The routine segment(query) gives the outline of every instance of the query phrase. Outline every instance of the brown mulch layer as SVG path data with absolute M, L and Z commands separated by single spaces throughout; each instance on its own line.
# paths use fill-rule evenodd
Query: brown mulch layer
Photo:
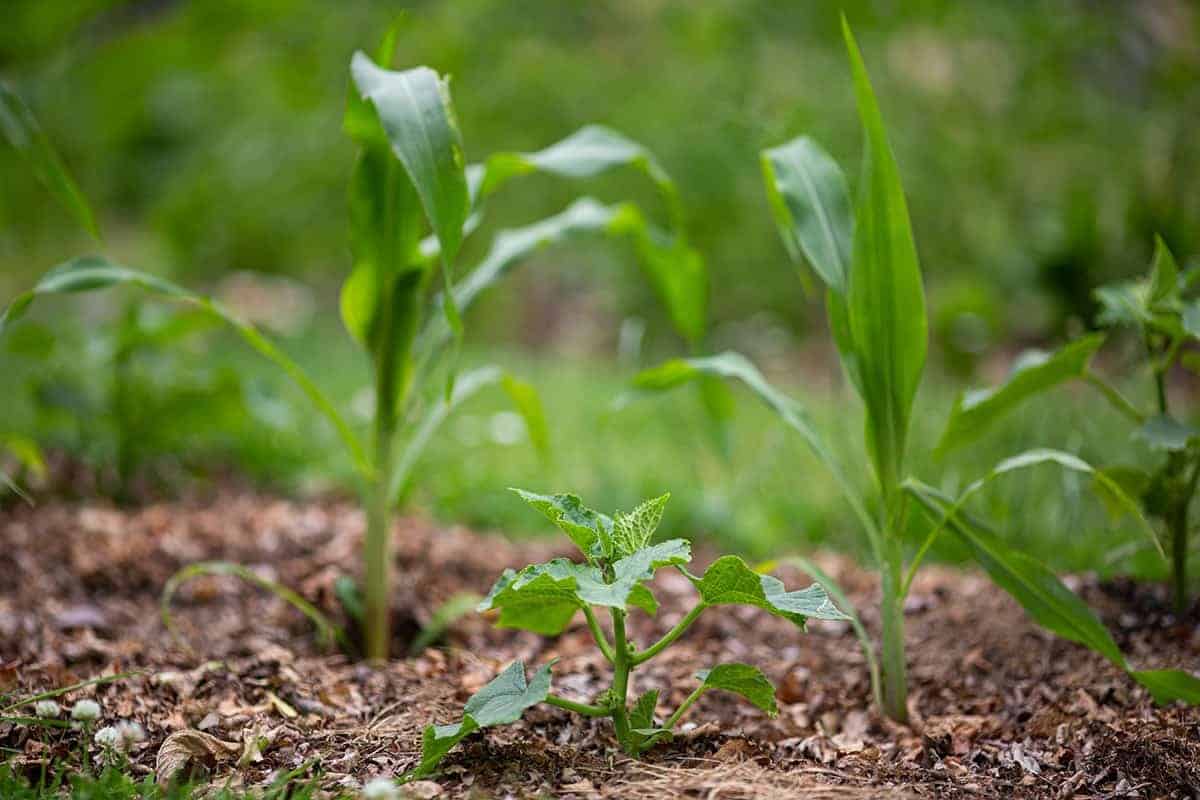
M 668 712 L 695 686 L 694 671 L 726 660 L 758 664 L 778 685 L 781 714 L 772 720 L 730 695 L 707 694 L 689 714 L 681 735 L 637 763 L 619 754 L 607 721 L 590 721 L 544 705 L 530 710 L 519 724 L 474 735 L 448 757 L 438 780 L 413 786 L 413 796 L 704 797 L 988 797 L 1021 798 L 1200 797 L 1200 710 L 1155 707 L 1143 691 L 1100 657 L 1036 628 L 1013 601 L 978 574 L 931 567 L 917 581 L 907 609 L 913 721 L 909 728 L 882 720 L 870 706 L 868 670 L 855 638 L 845 624 L 819 622 L 802 636 L 790 624 L 748 609 L 710 610 L 685 638 L 636 673 L 636 691 L 662 689 L 660 713 Z M 335 580 L 356 570 L 363 518 L 353 505 L 336 501 L 302 504 L 235 489 L 208 498 L 125 511 L 90 504 L 51 504 L 0 511 L 0 694 L 19 695 L 106 673 L 137 669 L 142 675 L 78 693 L 100 699 L 108 722 L 134 718 L 149 734 L 132 755 L 133 770 L 149 773 L 168 734 L 194 728 L 231 743 L 258 736 L 269 741 L 258 760 L 207 759 L 219 780 L 255 786 L 294 769 L 315 776 L 330 790 L 353 789 L 375 775 L 397 775 L 414 765 L 424 724 L 455 721 L 464 700 L 515 657 L 534 665 L 556 657 L 555 691 L 585 701 L 606 687 L 607 672 L 581 621 L 557 640 L 495 629 L 477 614 L 455 623 L 445 646 L 376 670 L 345 656 L 322 653 L 304 617 L 275 597 L 230 578 L 204 576 L 182 587 L 173 608 L 181 639 L 170 637 L 159 618 L 159 592 L 178 567 L 199 560 L 234 560 L 292 588 L 336 615 Z M 551 541 L 520 543 L 407 517 L 397 525 L 396 649 L 400 650 L 438 605 L 460 591 L 485 592 L 501 569 L 569 553 Z M 1157 588 L 1079 580 L 1079 585 L 1136 664 L 1200 667 L 1200 619 L 1179 621 L 1165 611 Z M 44 739 L 24 726 L 0 723 L 0 744 L 23 770 L 73 751 L 73 732 Z M 654 586 L 663 606 L 655 619 L 638 618 L 632 632 L 643 643 L 672 625 L 688 608 L 692 587 L 677 573 L 664 570 Z M 868 628 L 877 629 L 875 578 L 843 557 L 819 558 L 863 610 Z M 801 574 L 783 572 L 789 586 L 808 582 Z

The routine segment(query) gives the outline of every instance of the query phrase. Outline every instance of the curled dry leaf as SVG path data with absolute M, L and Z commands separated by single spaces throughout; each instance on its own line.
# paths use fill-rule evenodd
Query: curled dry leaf
M 166 738 L 158 751 L 156 762 L 156 774 L 159 785 L 165 787 L 182 770 L 194 764 L 199 764 L 209 769 L 221 763 L 233 760 L 243 753 L 243 745 L 239 743 L 227 742 L 201 731 L 189 729 L 176 732 Z

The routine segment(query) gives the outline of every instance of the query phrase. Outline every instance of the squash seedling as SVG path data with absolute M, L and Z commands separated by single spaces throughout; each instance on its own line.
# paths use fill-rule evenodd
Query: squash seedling
M 561 634 L 581 611 L 600 652 L 613 668 L 612 687 L 587 701 L 567 699 L 550 693 L 552 663 L 540 666 L 528 680 L 524 663 L 516 661 L 467 701 L 459 723 L 427 726 L 423 733 L 421 762 L 409 777 L 428 775 L 452 747 L 476 729 L 516 722 L 525 710 L 541 702 L 587 716 L 612 718 L 617 742 L 626 753 L 635 757 L 671 735 L 674 727 L 704 693 L 717 689 L 736 693 L 773 717 L 777 712 L 774 687 L 758 668 L 740 663 L 721 664 L 697 673 L 698 686 L 660 723 L 656 715 L 660 691 L 648 689 L 629 706 L 635 670 L 675 643 L 707 608 L 728 605 L 751 606 L 787 620 L 803 630 L 807 619 L 847 620 L 819 585 L 789 592 L 778 579 L 752 571 L 738 556 L 726 555 L 715 560 L 700 577 L 685 567 L 691 560 L 691 544 L 682 538 L 651 544 L 669 494 L 647 500 L 631 512 L 606 515 L 583 505 L 579 497 L 571 494 L 542 495 L 514 489 L 520 497 L 551 520 L 581 551 L 582 563 L 563 558 L 504 572 L 477 610 L 498 613 L 497 625 L 552 636 Z M 698 596 L 695 606 L 657 641 L 639 649 L 629 637 L 626 621 L 633 609 L 654 615 L 659 604 L 647 584 L 661 568 L 676 568 L 694 585 Z M 611 639 L 600 623 L 598 612 L 608 614 L 611 624 Z
M 865 408 L 864 438 L 878 494 L 862 493 L 799 404 L 770 384 L 748 359 L 736 353 L 668 362 L 636 377 L 635 387 L 649 391 L 665 390 L 708 375 L 741 381 L 796 431 L 831 473 L 864 530 L 881 579 L 881 658 L 879 662 L 854 609 L 846 604 L 870 665 L 876 702 L 890 718 L 904 722 L 908 717 L 904 614 L 904 602 L 917 570 L 937 536 L 946 529 L 962 540 L 997 584 L 1013 595 L 1039 623 L 1060 635 L 1095 649 L 1144 685 L 1162 702 L 1178 698 L 1200 704 L 1200 679 L 1179 670 L 1134 671 L 1097 617 L 1043 565 L 1009 548 L 985 523 L 961 511 L 964 503 L 990 481 L 1017 470 L 1049 463 L 1093 476 L 1105 493 L 1147 525 L 1120 484 L 1069 453 L 1036 450 L 1005 460 L 955 498 L 904 475 L 909 426 L 926 356 L 927 325 L 921 275 L 900 177 L 866 68 L 849 26 L 842 22 L 866 149 L 856 203 L 851 202 L 846 179 L 835 161 L 806 136 L 762 153 L 762 164 L 772 208 L 789 254 L 799 263 L 807 262 L 825 284 L 828 321 L 844 371 Z M 910 500 L 914 500 L 937 521 L 916 551 L 907 559 L 903 540 Z
M 705 332 L 707 291 L 704 263 L 685 240 L 676 186 L 646 148 L 613 131 L 592 125 L 539 152 L 493 154 L 483 164 L 467 165 L 446 79 L 425 66 L 396 72 L 379 65 L 390 62 L 396 37 L 389 33 L 375 60 L 360 52 L 351 62 L 351 92 L 343 127 L 359 148 L 349 190 L 352 268 L 340 295 L 344 326 L 365 351 L 372 369 L 374 404 L 371 432 L 364 441 L 314 380 L 267 337 L 210 298 L 189 291 L 165 279 L 94 256 L 75 259 L 47 273 L 33 289 L 15 299 L 0 320 L 0 331 L 23 315 L 37 296 L 131 285 L 198 308 L 230 325 L 249 345 L 285 371 L 330 422 L 355 464 L 368 523 L 364 546 L 364 640 L 368 659 L 386 658 L 389 644 L 390 540 L 392 510 L 405 493 L 421 452 L 441 423 L 455 407 L 486 386 L 501 384 L 525 418 L 534 443 L 545 448 L 546 428 L 535 391 L 492 365 L 456 375 L 462 311 L 524 258 L 549 245 L 601 234 L 630 241 L 641 265 L 679 333 L 695 347 Z M 584 178 L 622 167 L 633 167 L 651 178 L 669 211 L 671 231 L 660 230 L 631 202 L 611 206 L 583 197 L 555 216 L 497 234 L 483 262 L 455 284 L 450 275 L 463 240 L 480 225 L 487 199 L 515 177 L 536 172 L 566 178 Z M 439 270 L 441 292 L 430 287 Z
M 1109 329 L 1130 328 L 1140 340 L 1144 361 L 1140 364 L 1153 390 L 1153 408 L 1140 408 L 1090 365 L 1107 338 L 1105 332 L 1082 336 L 1052 353 L 1030 351 L 1019 357 L 1007 380 L 994 388 L 963 393 L 957 400 L 938 447 L 943 453 L 970 443 L 985 433 L 988 427 L 1027 400 L 1074 379 L 1094 388 L 1134 429 L 1134 435 L 1160 456 L 1158 466 L 1151 471 L 1121 465 L 1105 472 L 1140 500 L 1144 515 L 1158 521 L 1166 536 L 1157 548 L 1169 562 L 1173 603 L 1177 613 L 1183 614 L 1189 606 L 1188 563 L 1191 507 L 1200 481 L 1200 431 L 1171 409 L 1166 380 L 1177 364 L 1200 374 L 1200 360 L 1184 346 L 1200 340 L 1200 300 L 1192 291 L 1200 279 L 1200 268 L 1182 272 L 1162 238 L 1156 238 L 1154 255 L 1148 276 L 1139 281 L 1101 287 L 1094 294 L 1102 309 L 1097 321 Z

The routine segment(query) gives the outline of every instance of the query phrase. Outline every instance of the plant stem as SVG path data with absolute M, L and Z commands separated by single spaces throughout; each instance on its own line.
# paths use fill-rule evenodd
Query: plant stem
M 610 709 L 594 705 L 576 702 L 552 695 L 548 695 L 545 700 L 547 704 L 590 717 L 598 717 L 607 716 L 611 713 Z
M 631 741 L 627 710 L 627 700 L 630 668 L 629 649 L 625 628 L 625 612 L 615 608 L 611 610 L 614 639 L 614 662 L 613 707 L 611 711 L 618 740 L 629 755 L 636 755 L 636 749 Z
M 663 723 L 662 727 L 667 730 L 672 730 L 686 712 L 699 698 L 704 692 L 706 687 L 702 684 L 695 689 L 683 702 L 671 716 Z
M 883 711 L 890 718 L 901 723 L 907 722 L 907 684 L 905 642 L 902 547 L 897 532 L 885 536 L 885 561 L 881 566 L 881 602 L 883 693 Z
M 612 647 L 603 631 L 600 627 L 599 623 L 594 613 L 590 607 L 585 606 L 583 610 L 589 628 L 598 647 L 606 659 L 611 663 L 615 663 L 615 655 Z
M 1181 615 L 1186 612 L 1188 605 L 1187 566 L 1188 548 L 1188 520 L 1191 501 L 1195 494 L 1200 477 L 1200 458 L 1196 459 L 1186 486 L 1173 511 L 1170 523 L 1172 543 L 1172 578 L 1174 607 L 1177 614 Z
M 681 636 L 708 606 L 702 603 L 693 608 L 686 616 L 659 640 L 649 647 L 631 656 L 631 664 L 635 666 L 645 662 L 656 655 L 671 644 Z

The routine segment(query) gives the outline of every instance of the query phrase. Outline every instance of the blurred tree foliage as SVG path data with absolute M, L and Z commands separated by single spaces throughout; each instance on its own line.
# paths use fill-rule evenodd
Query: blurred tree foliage
M 766 308 L 802 331 L 810 321 L 795 318 L 795 284 L 769 217 L 754 154 L 802 131 L 817 137 L 840 159 L 856 158 L 861 148 L 836 26 L 840 9 L 851 18 L 872 68 L 905 179 L 940 339 L 959 365 L 1005 336 L 1032 338 L 1054 333 L 1071 316 L 1088 316 L 1090 287 L 1142 269 L 1156 230 L 1185 261 L 1200 249 L 1200 8 L 1184 0 L 874 1 L 692 0 L 431 0 L 407 3 L 399 50 L 403 64 L 427 63 L 452 74 L 469 157 L 496 150 L 535 149 L 590 121 L 610 124 L 647 144 L 679 180 L 695 241 L 711 258 L 716 320 L 734 321 Z M 0 39 L 0 75 L 24 95 L 104 216 L 112 248 L 191 281 L 212 281 L 228 270 L 280 271 L 332 286 L 347 261 L 344 188 L 353 152 L 339 131 L 351 51 L 373 45 L 402 4 L 319 0 L 4 0 Z M 0 287 L 6 297 L 33 274 L 81 247 L 71 225 L 8 150 L 0 147 Z M 556 211 L 566 203 L 565 188 L 545 179 L 507 194 L 498 225 Z M 652 300 L 630 281 L 623 305 L 657 320 Z M 643 192 L 635 177 L 597 182 L 600 196 Z M 520 285 L 505 290 L 510 302 L 525 295 Z

